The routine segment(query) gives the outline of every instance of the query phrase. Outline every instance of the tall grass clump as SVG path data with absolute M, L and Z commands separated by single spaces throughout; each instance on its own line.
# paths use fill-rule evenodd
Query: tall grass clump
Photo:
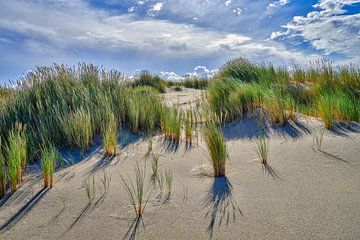
M 187 111 L 185 115 L 184 125 L 185 129 L 185 140 L 187 145 L 191 145 L 192 143 L 192 124 L 193 126 L 192 119 L 192 111 L 190 110 L 191 111 Z
M 320 96 L 320 97 L 317 103 L 318 111 L 318 113 L 322 119 L 326 128 L 329 129 L 333 126 L 334 116 L 334 112 L 335 100 L 332 95 L 328 94 Z
M 44 184 L 44 188 L 52 188 L 53 186 L 53 176 L 56 164 L 57 159 L 59 158 L 59 154 L 57 150 L 54 146 L 48 146 L 50 147 L 45 147 L 42 152 L 41 162 L 41 166 L 43 173 Z
M 227 156 L 227 150 L 223 135 L 220 129 L 215 123 L 208 121 L 205 125 L 203 130 L 204 138 L 213 168 L 215 178 L 216 177 L 226 176 L 225 175 L 225 171 Z
M 135 170 L 135 178 L 133 181 L 130 177 L 127 181 L 121 176 L 124 186 L 130 202 L 131 206 L 133 207 L 134 213 L 137 218 L 141 218 L 143 216 L 150 194 L 146 199 L 145 192 L 145 170 L 140 169 L 140 167 L 137 163 Z
M 103 125 L 102 135 L 104 150 L 105 154 L 108 155 L 112 156 L 117 154 L 117 128 L 115 116 L 113 113 L 109 113 L 109 118 L 104 127 Z
M 181 119 L 180 112 L 176 109 L 164 109 L 161 116 L 161 129 L 165 136 L 165 139 L 176 142 L 180 142 L 181 128 Z
M 156 89 L 162 93 L 164 93 L 166 89 L 166 85 L 165 81 L 160 78 L 159 76 L 155 76 L 153 75 L 148 71 L 142 71 L 139 77 L 140 78 L 135 79 L 132 85 L 135 87 L 142 86 L 150 86 Z
M 21 124 L 16 124 L 15 128 L 11 130 L 9 134 L 7 146 L 5 146 L 7 158 L 9 177 L 10 182 L 12 191 L 17 191 L 17 184 L 21 184 L 25 171 L 27 154 L 26 153 L 27 148 L 26 143 L 26 138 L 23 125 Z
M 92 141 L 93 135 L 93 124 L 91 115 L 88 111 L 81 109 L 76 111 L 69 114 L 63 118 L 63 127 L 67 141 L 68 145 L 73 148 L 83 151 L 87 150 L 90 146 Z
M 181 82 L 180 81 L 180 85 L 186 87 L 186 88 L 201 89 L 206 89 L 208 86 L 210 82 L 210 80 L 205 78 L 187 78 Z
M 5 159 L 1 149 L 1 138 L 0 140 L 0 199 L 6 194 L 7 188 L 6 190 L 7 178 L 7 169 Z

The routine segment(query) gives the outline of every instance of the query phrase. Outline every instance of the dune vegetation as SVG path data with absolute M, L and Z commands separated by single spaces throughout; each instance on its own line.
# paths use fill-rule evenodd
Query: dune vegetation
M 256 64 L 244 59 L 236 59 L 225 64 L 218 74 L 213 80 L 209 87 L 209 103 L 212 110 L 226 122 L 242 117 L 246 112 L 251 113 L 256 109 L 262 107 L 266 112 L 268 117 L 272 124 L 280 124 L 282 127 L 288 119 L 295 120 L 295 112 L 311 116 L 320 117 L 324 122 L 326 128 L 331 128 L 336 120 L 344 121 L 348 123 L 351 121 L 359 121 L 360 115 L 360 71 L 355 65 L 344 66 L 334 69 L 329 61 L 325 60 L 319 61 L 311 64 L 311 67 L 304 69 L 296 66 L 291 70 L 284 68 L 276 68 L 269 64 Z
M 262 109 L 270 123 L 284 126 L 289 120 L 296 121 L 296 113 L 322 118 L 325 128 L 331 129 L 337 121 L 343 121 L 349 126 L 352 121 L 360 121 L 360 69 L 353 65 L 334 68 L 330 62 L 325 60 L 316 62 L 306 69 L 295 66 L 291 69 L 285 68 L 276 68 L 270 64 L 257 64 L 244 59 L 235 59 L 225 64 L 212 79 L 187 79 L 180 83 L 168 82 L 148 72 L 142 72 L 140 76 L 133 80 L 126 79 L 122 74 L 114 70 L 108 71 L 90 64 L 81 64 L 72 68 L 61 65 L 54 65 L 50 67 L 39 67 L 29 73 L 20 80 L 15 88 L 0 88 L 0 196 L 5 195 L 8 185 L 14 192 L 22 181 L 28 162 L 39 161 L 43 168 L 45 186 L 52 187 L 52 176 L 58 161 L 57 151 L 64 148 L 85 152 L 90 148 L 96 136 L 102 136 L 104 153 L 108 155 L 117 155 L 118 136 L 120 128 L 149 138 L 149 153 L 152 149 L 152 136 L 158 133 L 162 134 L 167 141 L 178 144 L 184 139 L 187 145 L 191 145 L 197 130 L 201 129 L 213 168 L 215 177 L 225 176 L 227 150 L 221 127 L 222 124 L 241 118 L 247 113 L 251 114 L 256 110 Z M 202 89 L 207 89 L 205 103 L 195 108 L 185 110 L 178 107 L 170 107 L 163 103 L 161 93 L 166 92 L 166 87 L 174 85 Z M 268 149 L 264 135 L 259 144 L 259 157 L 266 163 Z M 142 215 L 142 200 L 138 200 L 134 206 L 136 214 Z M 157 174 L 157 163 L 153 162 L 153 174 Z

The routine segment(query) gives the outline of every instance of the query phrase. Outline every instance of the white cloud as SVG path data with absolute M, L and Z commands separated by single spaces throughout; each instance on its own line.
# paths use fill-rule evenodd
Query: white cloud
M 135 11 L 135 6 L 132 6 L 128 8 L 128 12 L 131 13 Z
M 240 16 L 242 12 L 242 8 L 241 10 L 239 7 L 233 10 L 233 12 L 237 14 L 239 16 Z
M 203 78 L 208 79 L 212 77 L 217 73 L 218 73 L 219 69 L 216 69 L 210 70 L 205 66 L 201 66 L 199 65 L 194 68 L 193 72 L 187 73 L 183 75 L 179 75 L 174 72 L 167 72 L 161 71 L 159 74 L 159 75 L 162 79 L 174 81 L 181 81 L 187 78 Z
M 180 81 L 184 79 L 184 77 L 179 75 L 174 72 L 167 72 L 161 71 L 159 74 L 160 77 L 165 80 L 174 81 Z
M 225 0 L 225 5 L 226 7 L 230 6 L 233 2 L 233 0 L 227 0 L 226 2 Z
M 262 56 L 262 58 L 270 57 L 279 61 L 307 61 L 305 56 L 299 52 L 290 51 L 280 44 L 270 41 L 255 42 L 248 36 L 237 34 L 231 34 L 193 26 L 188 24 L 174 23 L 169 21 L 152 19 L 139 20 L 128 14 L 116 16 L 109 15 L 107 12 L 91 9 L 86 3 L 78 2 L 78 7 L 74 8 L 65 1 L 58 5 L 54 1 L 52 9 L 48 7 L 49 2 L 40 1 L 35 3 L 24 1 L 6 1 L 0 3 L 0 28 L 24 34 L 33 39 L 37 35 L 58 51 L 60 49 L 67 49 L 78 46 L 112 52 L 130 50 L 143 54 L 151 54 L 155 57 L 171 58 L 212 57 L 230 58 L 240 56 L 257 57 Z
M 285 31 L 272 32 L 271 39 L 283 37 L 289 38 L 300 37 L 311 44 L 315 49 L 323 51 L 327 55 L 334 53 L 343 54 L 351 58 L 357 58 L 360 54 L 360 36 L 354 33 L 360 30 L 360 14 L 347 15 L 344 6 L 356 3 L 360 3 L 360 0 L 322 0 L 313 6 L 320 10 L 310 12 L 305 16 L 295 16 L 292 21 L 283 27 Z
M 163 3 L 161 2 L 159 2 L 155 4 L 149 9 L 148 14 L 150 16 L 154 16 L 159 12 L 160 12 L 163 7 Z
M 284 6 L 290 3 L 290 0 L 280 0 L 275 2 L 269 3 L 269 4 L 267 8 L 269 10 L 271 10 L 279 7 Z

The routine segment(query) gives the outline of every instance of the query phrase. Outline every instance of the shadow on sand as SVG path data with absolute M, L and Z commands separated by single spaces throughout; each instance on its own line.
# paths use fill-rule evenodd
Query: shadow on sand
M 101 158 L 96 163 L 92 168 L 90 171 L 91 175 L 92 174 L 101 169 L 103 169 L 107 167 L 117 156 L 111 156 L 103 154 Z
M 278 125 L 270 126 L 268 122 L 260 129 L 259 124 L 257 119 L 246 114 L 245 114 L 243 118 L 228 124 L 224 128 L 223 126 L 223 131 L 225 139 L 229 140 L 244 139 L 255 139 L 259 138 L 260 132 L 261 130 L 267 137 L 271 133 L 281 137 L 294 139 L 298 139 L 306 135 L 312 133 L 309 127 L 299 121 L 295 122 L 287 121 L 283 127 Z
M 354 122 L 347 122 L 349 123 L 341 122 L 335 122 L 330 130 L 330 132 L 338 136 L 348 137 L 349 135 L 349 133 L 360 133 L 360 123 Z
M 327 152 L 320 149 L 318 149 L 319 153 L 320 153 L 325 156 L 332 159 L 343 162 L 349 164 L 350 164 L 350 162 L 340 157 L 333 154 Z
M 162 151 L 163 150 L 173 153 L 176 153 L 178 150 L 179 146 L 179 142 L 177 141 L 164 138 L 161 142 Z
M 284 180 L 278 172 L 277 170 L 272 167 L 267 163 L 263 163 L 265 164 L 262 164 L 262 169 L 265 174 L 269 174 L 274 180 L 279 180 L 283 182 L 284 182 Z
M 24 206 L 7 221 L 0 227 L 0 232 L 11 229 L 11 228 L 17 223 L 30 212 L 32 208 L 36 206 L 39 201 L 43 198 L 48 191 L 50 189 L 44 188 L 43 188 L 33 196 Z
M 209 235 L 210 238 L 212 238 L 213 233 L 216 222 L 219 228 L 224 220 L 225 220 L 227 226 L 230 220 L 235 221 L 237 214 L 243 215 L 241 209 L 237 205 L 232 196 L 232 186 L 227 177 L 225 176 L 223 177 L 214 178 L 212 183 L 206 194 L 206 196 L 203 201 L 204 207 L 209 209 L 208 210 L 205 217 L 210 217 L 210 222 L 208 226 L 206 231 Z
M 121 239 L 126 240 L 134 240 L 139 229 L 140 224 L 140 222 L 145 230 L 145 225 L 143 221 L 142 217 L 137 217 L 133 219 L 131 224 L 128 230 L 125 234 L 123 238 Z

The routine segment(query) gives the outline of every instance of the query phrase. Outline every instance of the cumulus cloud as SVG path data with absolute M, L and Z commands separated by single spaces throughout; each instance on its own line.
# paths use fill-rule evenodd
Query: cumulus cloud
M 153 5 L 151 7 L 148 12 L 149 17 L 150 16 L 154 16 L 159 12 L 160 12 L 163 7 L 163 3 L 162 2 L 158 2 Z
M 41 39 L 40 44 L 33 46 L 40 46 L 44 42 L 55 49 L 62 49 L 67 50 L 73 47 L 79 47 L 111 52 L 133 51 L 138 53 L 151 54 L 155 57 L 172 58 L 210 57 L 220 56 L 229 58 L 246 55 L 264 58 L 267 57 L 283 61 L 303 61 L 307 58 L 301 53 L 288 50 L 276 42 L 267 41 L 256 42 L 249 36 L 212 30 L 183 23 L 175 23 L 171 21 L 152 19 L 139 19 L 130 14 L 112 15 L 104 11 L 92 9 L 85 2 L 77 1 L 77 8 L 73 8 L 68 1 L 46 1 L 39 1 L 32 3 L 25 1 L 5 1 L 0 4 L 0 29 L 16 32 L 33 41 L 37 38 Z M 161 10 L 162 6 L 158 5 L 154 9 Z M 53 3 L 53 7 L 49 9 L 48 5 Z
M 360 30 L 360 14 L 347 14 L 346 6 L 350 6 L 356 3 L 360 3 L 360 0 L 321 0 L 316 4 L 312 6 L 318 10 L 309 12 L 306 16 L 297 16 L 293 17 L 293 20 L 284 26 L 283 25 L 284 31 L 279 31 L 271 33 L 271 39 L 284 38 L 293 38 L 300 37 L 305 41 L 310 43 L 312 47 L 323 52 L 324 54 L 329 55 L 335 53 L 342 54 L 351 58 L 357 58 L 360 54 L 360 35 L 355 33 Z
M 201 66 L 199 65 L 194 68 L 193 72 L 190 72 L 183 75 L 179 75 L 174 72 L 167 72 L 161 71 L 159 74 L 159 75 L 162 79 L 174 81 L 181 81 L 187 78 L 202 78 L 209 79 L 215 75 L 217 72 L 218 74 L 219 69 L 214 69 L 210 70 L 205 66 Z
M 271 3 L 270 2 L 267 8 L 269 10 L 274 9 L 279 7 L 284 6 L 290 3 L 290 0 L 278 0 L 280 1 L 276 1 Z

